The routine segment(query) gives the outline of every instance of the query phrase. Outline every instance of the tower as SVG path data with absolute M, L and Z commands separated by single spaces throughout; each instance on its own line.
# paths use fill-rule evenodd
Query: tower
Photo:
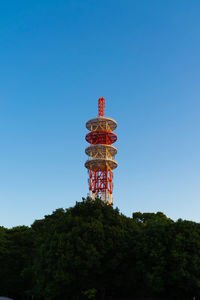
M 94 199 L 98 196 L 105 202 L 112 205 L 113 203 L 112 192 L 113 194 L 113 170 L 117 167 L 117 163 L 115 160 L 115 156 L 117 153 L 117 149 L 111 145 L 117 141 L 117 135 L 113 132 L 117 127 L 117 123 L 112 119 L 105 117 L 105 99 L 101 96 L 98 101 L 98 116 L 95 118 L 90 120 L 86 122 L 86 127 L 90 132 L 86 136 L 86 141 L 91 145 L 86 148 L 85 152 L 88 156 L 88 160 L 86 161 L 85 166 L 88 170 L 89 178 L 89 193 L 91 198 Z

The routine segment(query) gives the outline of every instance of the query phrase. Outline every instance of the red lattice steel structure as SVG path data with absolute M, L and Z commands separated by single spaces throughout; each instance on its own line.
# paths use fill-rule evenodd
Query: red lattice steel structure
M 100 117 L 104 117 L 105 115 L 105 101 L 104 97 L 100 97 L 98 101 L 98 116 Z
M 90 120 L 86 123 L 86 127 L 90 132 L 86 136 L 86 141 L 91 145 L 84 150 L 88 156 L 88 160 L 86 161 L 85 166 L 88 170 L 89 176 L 89 187 L 90 197 L 94 199 L 99 196 L 104 202 L 113 205 L 113 199 L 112 195 L 113 191 L 113 170 L 117 167 L 117 163 L 115 160 L 115 156 L 117 153 L 117 149 L 111 145 L 117 141 L 117 135 L 112 132 L 117 128 L 117 123 L 112 119 L 105 117 L 105 99 L 101 96 L 98 101 L 98 117 Z

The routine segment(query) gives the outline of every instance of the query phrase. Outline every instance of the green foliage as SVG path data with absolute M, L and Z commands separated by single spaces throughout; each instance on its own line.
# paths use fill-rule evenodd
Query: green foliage
M 88 299 L 95 300 L 95 296 L 97 291 L 95 290 L 97 289 L 92 288 L 94 289 L 90 289 L 83 292 L 83 293 L 87 298 Z
M 1 295 L 5 295 L 17 299 L 26 299 L 26 296 L 23 289 L 31 288 L 31 275 L 26 272 L 27 265 L 31 265 L 33 242 L 31 229 L 25 226 L 20 226 L 9 229 L 5 229 L 1 228 L 0 233 L 0 291 Z
M 7 229 L 0 227 L 0 294 L 16 299 L 42 299 L 46 300 L 67 299 L 71 300 L 86 299 L 109 299 L 145 297 L 152 297 L 152 299 L 191 299 L 200 297 L 200 224 L 181 220 L 174 222 L 162 213 L 133 213 L 132 219 L 120 214 L 119 210 L 103 203 L 100 199 L 92 200 L 88 198 L 68 209 L 58 209 L 43 219 L 35 221 L 30 228 L 24 226 Z

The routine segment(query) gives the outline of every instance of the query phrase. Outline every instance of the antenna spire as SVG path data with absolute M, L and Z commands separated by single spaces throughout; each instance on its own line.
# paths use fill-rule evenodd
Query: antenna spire
M 104 117 L 105 115 L 105 98 L 104 97 L 100 97 L 98 100 L 98 117 Z

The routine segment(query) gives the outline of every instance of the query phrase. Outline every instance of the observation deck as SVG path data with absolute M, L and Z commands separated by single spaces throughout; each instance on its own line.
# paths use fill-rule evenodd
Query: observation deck
M 108 169 L 113 170 L 116 168 L 117 168 L 117 162 L 111 159 L 105 159 L 95 158 L 91 158 L 86 161 L 85 166 L 87 169 L 95 171 L 104 171 Z
M 94 118 L 88 121 L 87 120 L 86 127 L 89 131 L 102 131 L 100 130 L 109 131 L 114 131 L 117 127 L 117 122 L 114 120 L 110 118 L 102 117 L 96 117 L 98 118 Z
M 117 148 L 111 145 L 99 144 L 95 144 L 97 145 L 94 145 L 87 147 L 85 151 L 86 155 L 96 158 L 114 158 L 117 153 Z

